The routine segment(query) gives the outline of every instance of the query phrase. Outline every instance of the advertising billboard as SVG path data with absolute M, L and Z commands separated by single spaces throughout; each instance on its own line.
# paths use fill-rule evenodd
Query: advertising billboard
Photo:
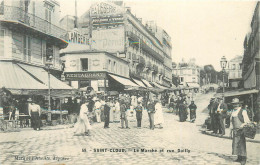
M 113 53 L 122 52 L 124 52 L 124 27 L 117 27 L 119 28 L 109 29 L 105 29 L 93 30 L 92 33 L 92 49 L 101 50 Z

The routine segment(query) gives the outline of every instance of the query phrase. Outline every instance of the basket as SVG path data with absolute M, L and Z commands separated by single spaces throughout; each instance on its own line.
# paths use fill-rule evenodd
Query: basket
M 246 124 L 243 128 L 243 132 L 245 137 L 252 139 L 254 139 L 256 134 L 257 128 L 255 124 L 253 123 L 250 123 Z

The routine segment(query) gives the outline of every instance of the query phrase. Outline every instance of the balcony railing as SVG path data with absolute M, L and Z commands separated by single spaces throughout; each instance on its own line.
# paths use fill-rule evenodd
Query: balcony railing
M 37 15 L 31 14 L 26 12 L 20 8 L 16 7 L 1 5 L 0 6 L 0 21 L 12 21 L 20 23 L 28 26 L 36 30 L 41 32 L 55 37 L 61 39 L 65 40 L 66 31 L 63 29 L 49 22 L 48 21 L 36 16 Z

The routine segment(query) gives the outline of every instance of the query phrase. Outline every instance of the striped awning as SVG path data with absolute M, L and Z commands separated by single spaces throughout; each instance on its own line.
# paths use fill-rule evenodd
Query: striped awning
M 3 86 L 9 90 L 14 94 L 25 94 L 26 90 L 28 93 L 28 90 L 44 90 L 48 89 L 48 87 L 32 77 L 25 71 L 16 64 L 15 64 L 11 62 L 5 62 L 1 61 L 0 64 L 0 87 L 4 87 Z

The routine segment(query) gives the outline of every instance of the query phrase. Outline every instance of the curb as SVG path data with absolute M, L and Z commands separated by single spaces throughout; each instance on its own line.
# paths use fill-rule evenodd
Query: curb
M 230 137 L 225 135 L 226 136 L 222 136 L 217 134 L 212 134 L 204 130 L 199 130 L 203 133 L 201 134 L 204 134 L 216 137 L 228 139 L 232 140 Z M 248 139 L 247 137 L 246 140 L 247 142 L 260 143 L 260 140 Z

